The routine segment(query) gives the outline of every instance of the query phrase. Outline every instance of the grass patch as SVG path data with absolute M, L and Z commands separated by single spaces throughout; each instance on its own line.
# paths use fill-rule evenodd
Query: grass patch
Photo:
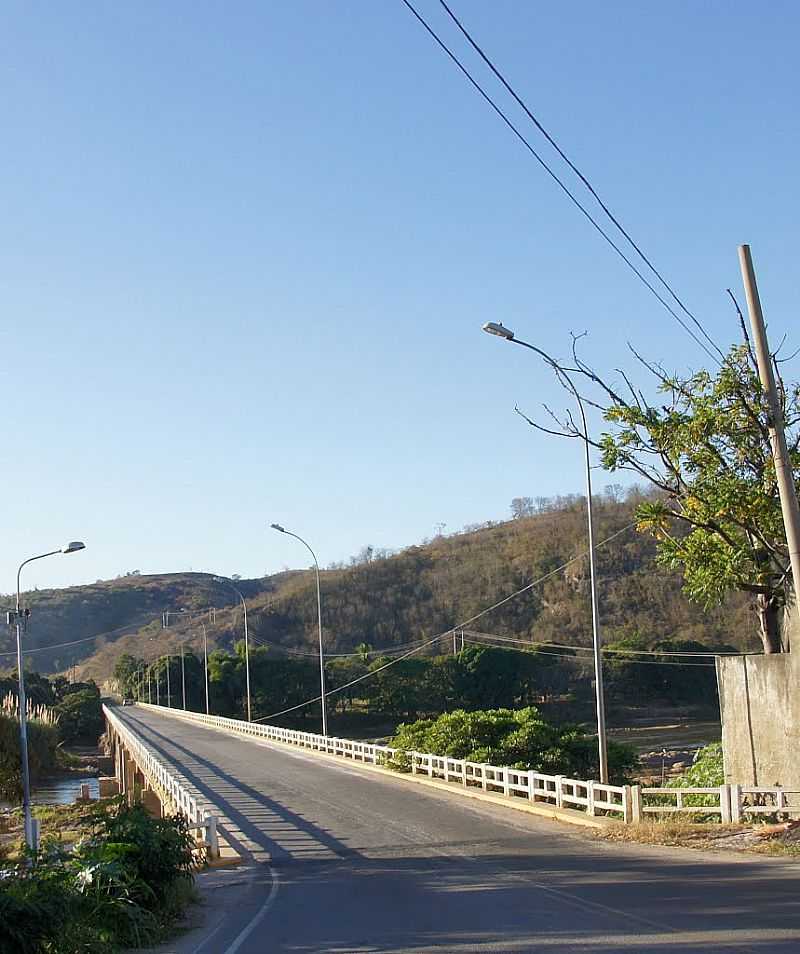
M 720 850 L 746 852 L 777 857 L 800 858 L 800 843 L 794 833 L 767 833 L 763 826 L 704 823 L 693 823 L 683 820 L 649 820 L 641 823 L 615 827 L 596 832 L 596 837 L 611 841 L 705 850 Z

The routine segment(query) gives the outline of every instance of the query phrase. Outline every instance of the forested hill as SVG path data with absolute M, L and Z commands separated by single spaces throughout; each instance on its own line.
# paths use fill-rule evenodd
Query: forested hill
M 544 580 L 471 623 L 473 629 L 543 642 L 587 645 L 592 635 L 584 500 L 575 496 L 516 508 L 518 518 L 440 537 L 389 556 L 365 547 L 357 560 L 322 571 L 323 608 L 326 648 L 330 653 L 350 651 L 364 642 L 374 649 L 391 648 L 438 633 L 471 618 L 535 580 Z M 27 594 L 32 611 L 29 646 L 60 646 L 30 658 L 41 671 L 57 671 L 77 662 L 81 676 L 105 679 L 123 651 L 148 659 L 179 649 L 181 642 L 202 653 L 201 610 L 217 606 L 216 618 L 203 617 L 210 646 L 229 646 L 242 635 L 241 612 L 230 589 L 206 573 L 131 577 L 58 591 L 43 591 Z M 670 637 L 756 649 L 758 645 L 755 623 L 747 598 L 736 595 L 724 606 L 706 610 L 683 597 L 679 577 L 656 566 L 653 540 L 629 527 L 605 545 L 604 541 L 632 523 L 635 499 L 598 498 L 596 511 L 599 587 L 604 638 L 609 641 L 637 634 L 649 644 Z M 314 653 L 316 645 L 316 598 L 313 573 L 304 571 L 236 583 L 247 599 L 253 644 L 267 644 L 275 654 L 284 649 Z M 168 629 L 162 629 L 162 611 L 187 609 L 184 619 L 174 616 Z M 0 649 L 12 650 L 10 635 L 4 633 Z M 60 644 L 80 639 L 86 641 L 63 648 Z

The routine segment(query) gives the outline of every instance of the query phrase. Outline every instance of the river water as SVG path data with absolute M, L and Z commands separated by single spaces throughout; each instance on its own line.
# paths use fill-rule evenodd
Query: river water
M 88 784 L 91 798 L 96 800 L 99 796 L 99 787 L 97 777 L 76 774 L 68 777 L 61 777 L 44 780 L 32 789 L 32 803 L 40 805 L 68 804 L 75 801 L 80 794 L 82 784 Z M 0 800 L 0 809 L 6 809 L 14 807 Z

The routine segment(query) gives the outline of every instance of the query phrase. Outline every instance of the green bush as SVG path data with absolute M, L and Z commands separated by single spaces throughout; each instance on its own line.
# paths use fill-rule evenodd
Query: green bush
M 723 756 L 721 743 L 714 743 L 697 750 L 692 765 L 684 774 L 668 781 L 666 788 L 716 788 L 724 784 Z M 713 794 L 684 795 L 683 802 L 685 806 L 701 809 L 718 805 L 718 797 Z M 648 799 L 648 805 L 673 805 L 672 797 L 652 795 Z M 698 812 L 701 818 L 695 817 L 695 821 L 702 820 L 712 821 L 719 819 L 718 815 L 703 816 Z
M 15 718 L 0 711 L 0 799 L 17 803 L 22 797 L 19 721 Z M 32 780 L 36 780 L 54 772 L 58 765 L 58 726 L 33 720 L 27 723 L 29 768 Z
M 393 762 L 394 767 L 404 771 L 409 767 L 408 751 L 415 751 L 471 761 L 588 779 L 598 777 L 597 741 L 575 725 L 556 726 L 544 720 L 536 707 L 527 707 L 519 710 L 501 709 L 471 711 L 459 710 L 443 715 L 434 720 L 423 720 L 399 726 L 391 745 L 401 751 Z M 631 747 L 612 742 L 609 746 L 609 771 L 612 782 L 619 784 L 635 769 L 638 761 Z
M 725 783 L 723 763 L 722 743 L 713 743 L 698 750 L 694 757 L 692 765 L 684 774 L 670 781 L 667 787 L 716 787 Z
M 54 707 L 59 719 L 59 729 L 61 740 L 65 742 L 83 741 L 95 743 L 103 733 L 105 728 L 99 689 L 95 686 L 88 686 L 64 695 L 62 700 Z
M 53 841 L 30 859 L 32 863 L 0 868 L 0 954 L 110 954 L 124 947 L 148 946 L 158 941 L 181 913 L 192 893 L 192 840 L 183 817 L 155 820 L 138 805 L 132 808 L 119 804 L 109 809 L 103 805 L 93 813 L 90 836 L 69 852 Z

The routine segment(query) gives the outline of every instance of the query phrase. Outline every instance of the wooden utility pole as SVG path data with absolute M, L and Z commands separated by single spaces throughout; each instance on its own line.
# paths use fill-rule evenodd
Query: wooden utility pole
M 745 290 L 760 380 L 767 397 L 769 413 L 769 432 L 782 512 L 789 552 L 795 598 L 795 610 L 800 618 L 800 600 L 797 593 L 800 588 L 800 512 L 791 462 L 788 453 L 784 430 L 783 411 L 776 387 L 771 354 L 769 348 L 752 259 L 749 245 L 740 245 L 738 251 L 740 264 Z

